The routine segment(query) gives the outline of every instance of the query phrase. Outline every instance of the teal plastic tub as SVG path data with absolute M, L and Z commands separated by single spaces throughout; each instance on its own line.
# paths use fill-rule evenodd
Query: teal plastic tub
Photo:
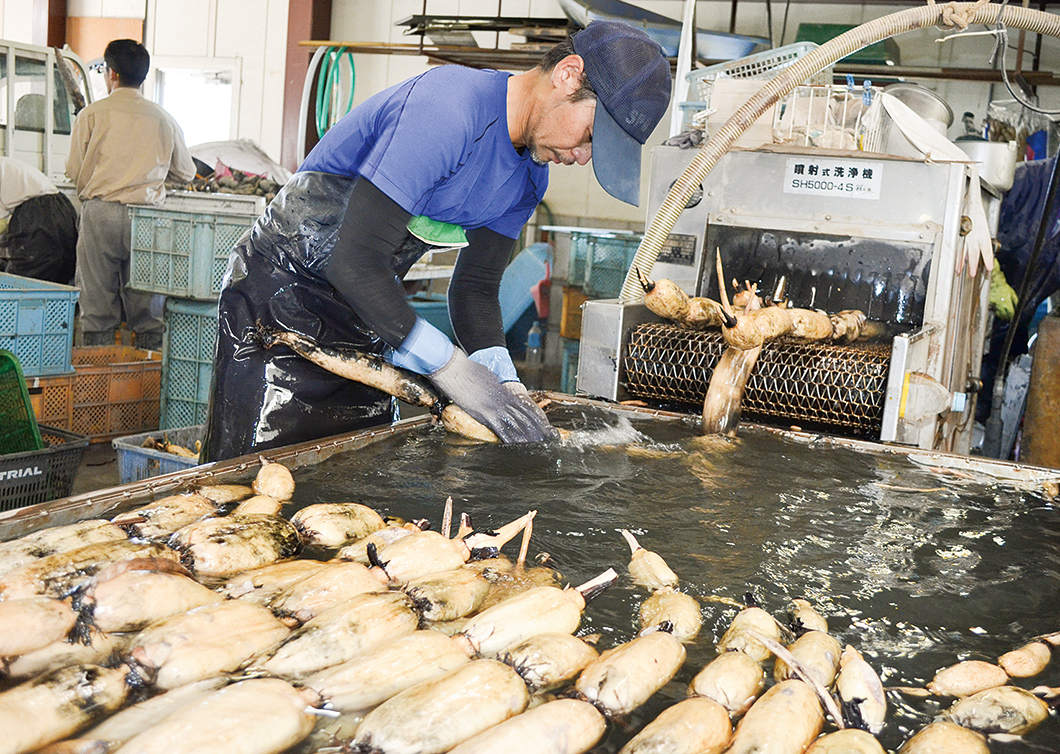
M 160 429 L 181 428 L 205 423 L 209 401 L 217 328 L 217 302 L 168 298 L 165 310 L 161 386 Z
M 29 377 L 72 373 L 72 347 L 75 309 L 79 296 L 78 288 L 0 272 L 0 347 L 13 352 L 18 359 L 24 376 Z

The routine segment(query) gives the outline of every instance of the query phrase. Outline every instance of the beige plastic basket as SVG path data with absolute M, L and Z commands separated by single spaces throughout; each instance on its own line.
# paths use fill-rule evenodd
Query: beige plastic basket
M 703 103 L 705 107 L 710 107 L 713 88 L 716 79 L 725 78 L 768 80 L 781 70 L 791 65 L 798 59 L 819 46 L 811 42 L 799 42 L 741 58 L 698 69 L 689 73 L 686 77 L 690 84 L 689 96 L 695 101 Z M 832 67 L 830 66 L 807 79 L 805 83 L 812 85 L 826 85 L 832 82 Z
M 870 87 L 828 85 L 824 86 L 798 86 L 774 110 L 773 143 L 874 152 L 881 151 L 882 110 L 878 89 Z

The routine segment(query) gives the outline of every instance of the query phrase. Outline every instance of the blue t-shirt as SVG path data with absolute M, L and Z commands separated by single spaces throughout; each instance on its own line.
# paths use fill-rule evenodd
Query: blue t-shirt
M 492 70 L 476 70 L 448 64 L 434 69 L 372 96 L 336 123 L 310 153 L 298 170 L 364 177 L 409 213 L 460 226 L 467 230 L 483 227 L 515 239 L 546 192 L 549 168 L 533 163 L 528 150 L 516 151 L 508 134 L 506 104 L 508 74 Z

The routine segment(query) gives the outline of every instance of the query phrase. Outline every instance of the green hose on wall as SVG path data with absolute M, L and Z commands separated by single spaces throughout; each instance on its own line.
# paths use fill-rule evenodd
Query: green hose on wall
M 323 56 L 317 82 L 315 117 L 317 135 L 320 139 L 336 121 L 351 110 L 353 104 L 356 78 L 353 56 L 346 47 L 327 47 Z M 342 60 L 347 62 L 350 76 L 349 93 L 342 111 L 338 113 L 334 101 L 341 85 L 342 71 Z

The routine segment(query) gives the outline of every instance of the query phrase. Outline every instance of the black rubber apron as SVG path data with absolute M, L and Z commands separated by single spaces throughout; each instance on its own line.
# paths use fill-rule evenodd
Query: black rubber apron
M 252 336 L 258 321 L 275 329 L 297 332 L 325 346 L 354 349 L 381 355 L 387 348 L 325 279 L 323 272 L 336 241 L 355 179 L 323 173 L 305 172 L 296 174 L 276 196 L 248 234 L 234 247 L 219 302 L 219 317 L 211 396 L 202 461 L 215 461 L 390 423 L 398 417 L 394 399 L 382 392 L 332 374 L 281 345 L 264 350 Z M 399 280 L 431 246 L 410 234 L 394 253 L 393 269 Z

